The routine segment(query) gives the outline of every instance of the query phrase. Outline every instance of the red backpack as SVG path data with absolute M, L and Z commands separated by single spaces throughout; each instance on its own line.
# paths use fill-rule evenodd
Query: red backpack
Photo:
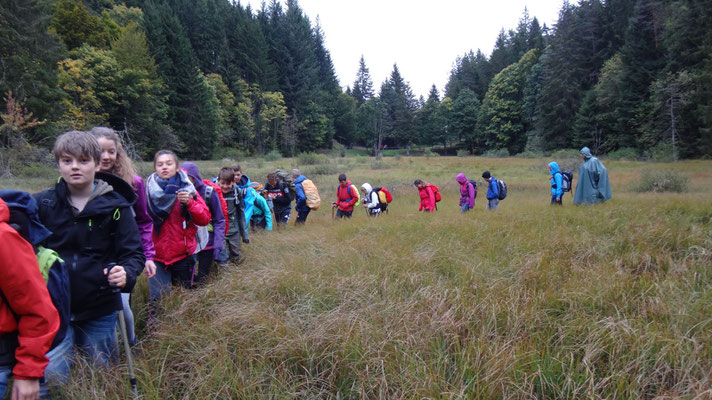
M 225 235 L 227 235 L 229 228 L 228 207 L 223 195 L 222 190 L 219 185 L 209 180 L 202 180 L 206 185 L 205 195 L 205 199 L 206 205 L 209 204 L 212 192 L 214 191 L 218 193 L 219 198 L 225 221 Z
M 429 186 L 433 192 L 435 198 L 435 202 L 440 202 L 441 200 L 441 195 L 438 188 L 434 185 L 433 184 L 429 184 Z

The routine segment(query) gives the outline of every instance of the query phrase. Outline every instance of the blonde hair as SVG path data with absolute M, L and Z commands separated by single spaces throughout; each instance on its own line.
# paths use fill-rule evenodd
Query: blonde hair
M 90 132 L 96 139 L 103 138 L 114 142 L 117 150 L 116 159 L 111 173 L 118 176 L 125 181 L 135 189 L 134 184 L 134 176 L 137 176 L 133 163 L 126 153 L 119 135 L 112 129 L 107 127 L 93 127 Z

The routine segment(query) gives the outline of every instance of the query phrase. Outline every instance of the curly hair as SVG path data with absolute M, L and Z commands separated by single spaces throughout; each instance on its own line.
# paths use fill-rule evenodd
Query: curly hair
M 114 142 L 117 150 L 116 161 L 111 171 L 107 171 L 118 176 L 136 189 L 134 186 L 134 178 L 137 174 L 132 161 L 128 156 L 124 148 L 120 137 L 113 129 L 106 127 L 95 127 L 90 130 L 90 132 L 97 140 L 103 138 Z

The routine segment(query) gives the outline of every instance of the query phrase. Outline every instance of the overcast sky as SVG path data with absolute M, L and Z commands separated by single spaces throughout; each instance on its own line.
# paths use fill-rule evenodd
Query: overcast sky
M 488 56 L 501 29 L 515 29 L 526 7 L 531 18 L 537 17 L 541 25 L 546 24 L 549 28 L 556 22 L 563 0 L 441 0 L 434 1 L 418 0 L 299 0 L 299 4 L 314 25 L 318 15 L 325 36 L 326 46 L 332 57 L 336 73 L 342 87 L 352 86 L 358 70 L 359 58 L 363 55 L 374 84 L 374 89 L 377 93 L 381 84 L 390 74 L 395 63 L 417 97 L 427 97 L 430 88 L 434 83 L 440 92 L 441 97 L 455 59 L 470 50 L 480 49 Z M 244 5 L 250 4 L 254 11 L 260 10 L 262 0 L 239 0 Z

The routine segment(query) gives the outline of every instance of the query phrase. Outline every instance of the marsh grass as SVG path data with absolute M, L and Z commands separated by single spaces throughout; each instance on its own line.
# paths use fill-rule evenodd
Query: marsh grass
M 244 247 L 246 263 L 225 267 L 198 291 L 177 291 L 162 303 L 163 313 L 149 330 L 143 329 L 137 365 L 140 391 L 144 399 L 245 398 L 399 398 L 709 398 L 712 394 L 712 210 L 712 170 L 710 162 L 693 161 L 668 165 L 607 161 L 614 198 L 597 207 L 574 207 L 567 193 L 563 207 L 549 207 L 547 159 L 417 158 L 388 159 L 390 168 L 371 170 L 365 162 L 343 165 L 349 178 L 358 185 L 365 181 L 390 188 L 394 198 L 388 214 L 372 220 L 358 209 L 350 221 L 332 221 L 328 206 L 311 213 L 305 226 L 251 234 L 251 243 Z M 62 390 L 67 398 L 131 398 L 123 363 L 107 372 L 88 369 Z M 644 169 L 662 170 L 671 167 L 693 177 L 690 193 L 637 194 L 631 189 Z M 509 184 L 509 195 L 497 212 L 484 212 L 485 185 L 478 176 L 486 169 Z M 413 179 L 418 177 L 438 185 L 444 198 L 435 214 L 420 214 Z M 481 182 L 475 210 L 459 215 L 456 175 L 459 171 Z M 333 199 L 338 181 L 335 176 L 314 176 L 325 205 Z M 134 302 L 140 316 L 148 287 L 142 278 Z M 267 162 L 261 170 L 245 170 L 252 178 L 275 166 Z M 201 163 L 207 170 L 217 165 Z

